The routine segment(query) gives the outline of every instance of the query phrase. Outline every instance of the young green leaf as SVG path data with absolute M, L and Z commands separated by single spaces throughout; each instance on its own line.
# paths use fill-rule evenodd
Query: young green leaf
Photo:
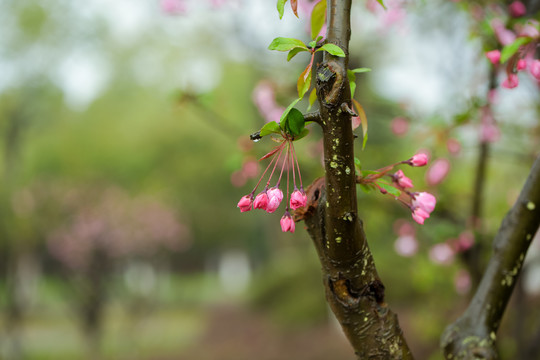
M 280 128 L 279 124 L 274 121 L 273 121 L 266 124 L 262 127 L 260 131 L 260 135 L 261 137 L 274 133 L 280 133 Z
M 355 107 L 359 117 L 360 117 L 362 127 L 363 135 L 363 139 L 362 150 L 364 149 L 367 141 L 368 136 L 367 131 L 368 133 L 368 123 L 367 118 L 365 112 L 363 108 L 356 100 L 352 99 L 354 106 Z
M 300 40 L 292 38 L 276 37 L 271 43 L 268 47 L 269 50 L 286 51 L 293 50 L 291 49 L 298 48 L 303 48 L 307 50 L 308 50 L 306 45 Z
M 512 43 L 504 46 L 502 50 L 501 49 L 501 54 L 500 63 L 504 63 L 509 59 L 518 51 L 520 47 L 532 41 L 532 38 L 528 37 L 519 37 Z
M 355 73 L 360 73 L 369 72 L 372 70 L 369 68 L 355 68 L 357 69 L 350 70 L 348 71 L 352 71 L 350 72 L 357 74 Z
M 368 193 L 368 194 L 372 192 L 374 189 L 374 187 L 367 185 L 363 184 L 359 184 L 359 186 L 363 192 Z
M 386 6 L 384 5 L 383 0 L 377 0 L 380 5 L 385 9 L 383 10 L 387 10 Z
M 309 129 L 308 129 L 304 127 L 302 131 L 301 131 L 299 135 L 294 137 L 294 141 L 295 141 L 299 140 L 303 138 L 309 134 Z
M 316 51 L 316 52 L 321 51 L 326 51 L 332 55 L 340 57 L 344 57 L 346 56 L 343 50 L 338 46 L 334 44 L 330 43 L 326 44 L 325 43 L 322 47 L 317 50 Z
M 308 49 L 297 47 L 296 47 L 289 51 L 287 58 L 287 61 L 289 61 L 300 52 L 306 51 L 310 51 Z
M 309 89 L 311 85 L 311 81 L 312 77 L 311 74 L 312 66 L 312 62 L 310 62 L 306 68 L 301 74 L 298 79 L 297 84 L 297 89 L 299 97 L 300 98 L 302 98 Z
M 278 0 L 277 3 L 277 9 L 279 14 L 279 18 L 282 19 L 284 12 L 284 6 L 287 0 Z
M 355 165 L 358 170 L 361 170 L 362 167 L 361 162 L 357 157 L 354 157 L 354 161 Z
M 288 114 L 291 110 L 301 99 L 299 98 L 297 99 L 296 99 L 290 104 L 289 105 L 282 114 L 280 118 L 280 127 L 286 118 L 287 118 Z
M 316 89 L 314 88 L 313 88 L 309 96 L 309 105 L 307 109 L 307 111 L 309 111 L 317 99 Z
M 315 5 L 312 11 L 311 16 L 311 38 L 314 39 L 320 32 L 326 20 L 326 14 L 327 0 L 322 0 Z
M 303 114 L 296 108 L 292 108 L 288 114 L 287 119 L 285 123 L 285 127 L 287 132 L 294 136 L 299 136 L 304 128 L 305 122 Z
M 351 98 L 355 97 L 354 96 L 355 91 L 356 87 L 356 80 L 355 73 L 351 70 L 347 70 L 347 76 L 349 81 L 351 93 Z
M 377 184 L 382 188 L 388 192 L 390 194 L 396 197 L 398 197 L 401 195 L 401 191 L 393 186 L 381 181 L 378 181 Z

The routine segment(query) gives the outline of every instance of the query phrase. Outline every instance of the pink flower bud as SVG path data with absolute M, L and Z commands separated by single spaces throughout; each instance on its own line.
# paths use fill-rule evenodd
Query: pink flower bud
M 450 163 L 447 159 L 443 158 L 438 158 L 440 159 L 435 160 L 429 168 L 426 173 L 425 177 L 427 184 L 433 186 L 438 184 L 443 181 L 448 174 L 450 169 Z
M 424 224 L 425 219 L 429 218 L 429 213 L 425 211 L 421 208 L 420 207 L 416 207 L 412 213 L 412 218 L 419 224 Z
M 419 167 L 424 166 L 427 164 L 428 160 L 428 158 L 426 154 L 422 153 L 417 153 L 419 154 L 416 154 L 408 160 L 408 164 L 415 167 Z
M 436 203 L 436 198 L 432 194 L 425 192 L 421 192 L 419 193 L 415 193 L 412 201 L 412 205 L 414 209 L 420 208 L 429 214 L 434 210 Z
M 448 152 L 453 155 L 457 155 L 459 154 L 461 150 L 461 146 L 460 142 L 456 139 L 451 138 L 449 139 L 448 139 L 446 144 Z
M 430 260 L 438 264 L 444 265 L 448 265 L 452 263 L 454 259 L 455 252 L 450 246 L 449 244 L 445 243 L 435 244 L 430 250 L 429 253 Z
M 519 71 L 526 69 L 527 65 L 527 64 L 526 60 L 522 59 L 519 59 L 516 66 L 516 70 Z
M 253 196 L 254 195 L 250 194 L 242 197 L 238 203 L 237 207 L 240 208 L 241 212 L 243 212 L 250 211 L 252 208 Z
M 290 207 L 294 210 L 306 206 L 307 202 L 307 196 L 304 192 L 297 189 L 295 189 L 291 195 L 290 202 Z
M 511 16 L 516 18 L 522 16 L 526 14 L 526 8 L 524 4 L 520 1 L 513 1 L 509 6 L 509 12 Z
M 268 199 L 268 204 L 265 210 L 269 213 L 273 213 L 279 206 L 283 198 L 283 193 L 279 188 L 275 187 L 274 187 L 267 191 Z
M 540 60 L 534 60 L 530 63 L 529 67 L 529 71 L 531 74 L 533 76 L 538 80 L 540 81 Z
M 519 84 L 519 80 L 517 75 L 515 74 L 508 74 L 508 77 L 503 81 L 502 86 L 506 88 L 511 89 L 517 87 Z
M 499 64 L 501 56 L 501 52 L 498 50 L 493 50 L 485 53 L 485 55 L 493 65 L 495 65 Z
M 396 117 L 391 121 L 390 128 L 391 126 L 391 131 L 397 136 L 404 136 L 408 132 L 409 124 L 408 120 L 406 118 L 402 117 Z
M 292 233 L 294 233 L 295 229 L 295 225 L 294 221 L 288 211 L 283 215 L 283 216 L 280 221 L 281 228 L 283 232 L 285 232 L 289 231 Z
M 394 175 L 393 178 L 395 182 L 398 185 L 403 188 L 412 188 L 413 184 L 411 179 L 405 176 L 402 170 L 398 170 Z
M 255 198 L 253 205 L 255 209 L 259 209 L 266 210 L 269 202 L 268 196 L 266 191 L 262 191 L 264 192 L 259 193 Z
M 405 235 L 403 236 L 399 236 L 396 240 L 394 244 L 394 248 L 397 253 L 402 256 L 406 257 L 410 257 L 416 254 L 418 250 L 419 246 L 417 239 L 412 235 Z
M 491 21 L 491 23 L 492 27 L 498 40 L 501 45 L 508 45 L 512 43 L 516 39 L 516 35 L 511 31 L 507 29 L 506 28 L 502 20 L 497 18 L 496 18 Z

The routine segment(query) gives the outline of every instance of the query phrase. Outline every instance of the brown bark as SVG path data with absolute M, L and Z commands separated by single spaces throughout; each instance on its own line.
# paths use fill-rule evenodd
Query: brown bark
M 350 36 L 350 14 L 351 0 L 328 0 L 327 18 L 328 22 L 327 42 L 335 44 L 342 48 L 347 56 L 343 58 L 333 56 L 325 52 L 323 62 L 318 66 L 316 74 L 317 92 L 320 108 L 320 124 L 323 130 L 325 178 L 315 181 L 308 191 L 309 206 L 303 217 L 318 253 L 322 265 L 323 277 L 327 300 L 354 349 L 358 359 L 412 359 L 395 314 L 391 312 L 384 300 L 384 286 L 378 276 L 364 232 L 362 223 L 357 214 L 356 178 L 354 163 L 354 137 L 351 124 L 351 112 L 346 110 L 352 108 L 349 83 L 347 79 L 348 47 Z

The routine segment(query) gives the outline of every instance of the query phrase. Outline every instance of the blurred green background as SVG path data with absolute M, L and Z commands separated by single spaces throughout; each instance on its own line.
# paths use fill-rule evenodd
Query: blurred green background
M 248 136 L 264 125 L 265 119 L 253 91 L 263 84 L 280 107 L 295 99 L 296 79 L 308 60 L 300 55 L 288 64 L 285 55 L 265 50 L 274 37 L 287 36 L 309 41 L 306 12 L 296 19 L 289 10 L 280 22 L 273 1 L 123 1 L 3 0 L 0 9 L 0 359 L 354 359 L 354 355 L 326 305 L 317 256 L 300 222 L 294 235 L 281 233 L 278 222 L 283 213 L 241 212 L 235 207 L 240 197 L 250 192 L 262 172 L 256 160 L 271 149 L 271 140 L 251 143 Z M 359 192 L 359 209 L 387 295 L 387 301 L 397 314 L 413 351 L 419 359 L 440 359 L 437 341 L 443 329 L 464 310 L 474 283 L 455 244 L 469 229 L 478 147 L 479 109 L 486 96 L 488 71 L 480 36 L 470 36 L 475 23 L 453 2 L 409 2 L 406 11 L 384 14 L 354 2 L 351 67 L 370 67 L 372 72 L 358 75 L 356 97 L 367 112 L 370 136 L 365 150 L 356 149 L 364 169 L 374 169 L 408 158 L 421 148 L 434 159 L 449 159 L 450 172 L 435 184 L 424 177 L 425 169 L 403 169 L 419 190 L 437 194 L 438 207 L 424 226 L 411 225 L 410 212 L 389 197 Z M 517 195 L 539 146 L 538 85 L 524 76 L 520 89 L 502 91 L 496 113 L 501 139 L 490 145 L 482 224 L 475 239 L 483 239 L 482 262 L 489 255 L 490 239 Z M 509 358 L 538 328 L 540 246 L 536 240 L 525 268 L 525 283 L 521 283 L 501 329 L 501 352 Z M 298 143 L 297 152 L 305 185 L 322 175 L 320 129 L 312 128 L 311 135 Z M 396 116 L 404 121 L 408 131 L 396 132 Z M 303 1 L 303 11 L 313 5 Z M 457 152 L 448 141 L 459 144 Z

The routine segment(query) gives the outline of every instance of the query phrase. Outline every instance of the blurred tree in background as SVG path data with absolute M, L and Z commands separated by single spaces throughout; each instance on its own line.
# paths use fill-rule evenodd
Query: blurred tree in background
M 325 304 L 316 255 L 304 231 L 283 235 L 277 225 L 281 215 L 239 214 L 233 207 L 261 173 L 257 159 L 268 152 L 266 140 L 254 145 L 247 135 L 274 119 L 296 96 L 295 78 L 307 65 L 301 55 L 287 63 L 282 55 L 265 49 L 274 37 L 292 35 L 309 42 L 309 15 L 314 3 L 299 0 L 300 20 L 287 11 L 280 23 L 273 1 L 89 1 L 84 4 L 55 0 L 8 0 L 0 3 L 0 128 L 2 146 L 0 192 L 0 359 L 72 359 L 76 358 L 143 359 L 277 359 L 354 359 Z M 441 359 L 438 341 L 443 329 L 463 312 L 491 252 L 491 242 L 505 213 L 513 204 L 538 153 L 540 138 L 538 82 L 526 72 L 519 73 L 520 85 L 514 89 L 498 88 L 495 105 L 485 108 L 491 79 L 505 80 L 504 68 L 496 74 L 484 53 L 502 46 L 496 39 L 492 18 L 508 20 L 507 29 L 514 29 L 505 1 L 486 10 L 482 2 L 439 1 L 388 1 L 386 11 L 376 2 L 353 2 L 350 68 L 369 67 L 373 71 L 357 75 L 357 96 L 369 118 L 369 141 L 364 151 L 356 150 L 364 169 L 375 169 L 389 162 L 405 159 L 421 149 L 431 157 L 427 172 L 416 170 L 408 174 L 418 188 L 437 194 L 437 208 L 423 227 L 413 225 L 406 210 L 373 194 L 358 193 L 359 213 L 390 302 L 416 358 Z M 540 290 L 540 241 L 535 239 L 524 263 L 523 274 L 497 337 L 501 358 L 520 358 L 522 348 L 538 355 L 538 305 Z M 305 185 L 322 175 L 322 133 L 313 127 L 310 136 L 296 145 Z M 485 173 L 478 185 L 478 167 Z M 305 111 L 307 99 L 298 104 Z

